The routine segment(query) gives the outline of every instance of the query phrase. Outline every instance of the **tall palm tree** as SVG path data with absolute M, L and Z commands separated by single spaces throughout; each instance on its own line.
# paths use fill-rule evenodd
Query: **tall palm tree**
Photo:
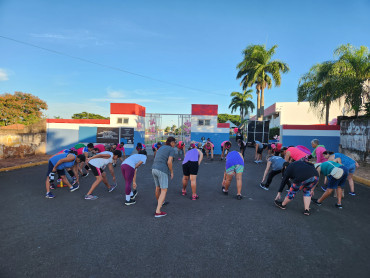
M 309 101 L 311 106 L 320 110 L 322 115 L 325 109 L 325 124 L 328 125 L 329 121 L 329 116 L 330 106 L 332 102 L 339 99 L 340 95 L 336 89 L 337 88 L 338 76 L 335 71 L 336 62 L 332 61 L 328 61 L 321 64 L 314 65 L 307 74 L 306 74 L 300 79 L 297 91 L 298 95 L 298 102 Z
M 363 103 L 370 100 L 369 92 L 364 87 L 365 82 L 370 79 L 370 53 L 368 48 L 364 46 L 357 48 L 349 44 L 345 45 L 342 45 L 334 51 L 334 55 L 339 58 L 335 68 L 336 73 L 340 76 L 337 85 L 337 89 L 339 93 L 345 96 L 346 102 L 355 112 L 356 116 L 357 116 L 362 107 Z
M 265 45 L 249 45 L 243 52 L 244 56 L 243 61 L 237 65 L 238 72 L 237 79 L 242 78 L 241 84 L 244 90 L 248 87 L 256 85 L 257 95 L 257 107 L 259 107 L 259 111 L 257 111 L 258 119 L 263 121 L 264 109 L 264 92 L 265 88 L 271 89 L 272 85 L 272 79 L 277 87 L 281 85 L 281 73 L 285 73 L 289 71 L 288 65 L 282 61 L 276 60 L 270 61 L 275 52 L 277 45 L 275 45 L 271 48 L 267 50 Z M 259 91 L 261 95 L 260 99 L 258 102 Z
M 251 109 L 251 111 L 253 111 L 255 107 L 252 101 L 248 100 L 253 98 L 251 93 L 253 92 L 250 88 L 249 90 L 245 90 L 243 93 L 237 92 L 233 92 L 229 95 L 233 97 L 229 106 L 232 109 L 231 112 L 232 113 L 238 109 L 240 110 L 240 121 L 243 121 L 244 117 L 248 114 L 248 110 Z

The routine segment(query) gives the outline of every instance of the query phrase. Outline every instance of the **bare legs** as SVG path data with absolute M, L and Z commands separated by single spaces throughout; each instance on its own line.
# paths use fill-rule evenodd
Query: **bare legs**
M 190 175 L 190 179 L 192 191 L 192 195 L 196 195 L 196 179 L 197 175 Z M 183 176 L 182 182 L 183 188 L 183 192 L 187 190 L 186 189 L 189 179 L 189 176 Z
M 156 199 L 158 200 L 157 208 L 156 209 L 156 213 L 161 213 L 161 208 L 164 202 L 166 196 L 167 190 L 168 189 L 161 189 L 160 187 L 156 187 L 155 192 Z

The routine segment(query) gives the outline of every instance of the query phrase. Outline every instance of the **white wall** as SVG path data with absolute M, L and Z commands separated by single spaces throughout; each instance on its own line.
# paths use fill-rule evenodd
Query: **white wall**
M 217 124 L 218 118 L 217 116 L 208 116 L 192 115 L 191 118 L 191 132 L 195 132 L 212 133 L 229 133 L 229 128 L 217 128 Z M 201 119 L 202 120 L 210 120 L 210 125 L 208 126 L 203 126 L 205 125 L 199 126 L 197 121 Z

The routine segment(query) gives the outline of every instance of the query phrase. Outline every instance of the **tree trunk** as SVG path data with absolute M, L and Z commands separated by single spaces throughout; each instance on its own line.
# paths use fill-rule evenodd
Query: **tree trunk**
M 329 119 L 330 105 L 330 101 L 328 101 L 326 102 L 326 106 L 325 110 L 326 109 L 325 124 L 328 125 L 329 123 Z
M 259 120 L 263 120 L 264 116 L 264 89 L 262 85 L 261 92 L 260 106 L 259 110 L 260 108 L 259 116 L 260 114 L 260 116 Z
M 256 120 L 258 120 L 260 116 L 260 90 L 257 89 L 257 111 Z

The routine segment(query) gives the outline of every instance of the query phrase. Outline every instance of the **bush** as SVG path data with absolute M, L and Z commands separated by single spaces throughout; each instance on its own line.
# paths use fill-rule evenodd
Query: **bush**
M 280 128 L 278 127 L 273 127 L 275 128 L 270 128 L 269 131 L 269 139 L 271 140 L 275 138 L 273 137 L 277 135 L 280 136 Z

